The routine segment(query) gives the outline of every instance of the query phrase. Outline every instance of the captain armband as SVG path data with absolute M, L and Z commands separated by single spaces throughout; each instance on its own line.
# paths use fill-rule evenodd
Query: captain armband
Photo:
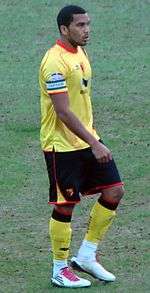
M 64 77 L 61 73 L 54 73 L 50 75 L 48 80 L 46 82 L 47 93 L 50 94 L 55 94 L 60 93 L 67 92 L 67 88 L 66 81 Z

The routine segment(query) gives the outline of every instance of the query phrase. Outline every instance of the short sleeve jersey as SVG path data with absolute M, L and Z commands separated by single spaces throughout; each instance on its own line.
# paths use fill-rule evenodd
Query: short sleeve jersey
M 40 138 L 43 151 L 52 151 L 54 147 L 56 152 L 63 152 L 83 149 L 89 147 L 89 145 L 68 129 L 62 121 L 58 117 L 55 111 L 51 100 L 50 95 L 68 92 L 70 110 L 75 114 L 84 126 L 95 138 L 100 139 L 93 127 L 93 119 L 90 95 L 91 81 L 91 67 L 86 52 L 81 47 L 77 47 L 77 49 L 73 49 L 64 45 L 61 40 L 58 40 L 54 46 L 47 51 L 41 63 L 39 78 L 41 97 L 41 125 Z M 58 95 L 58 99 L 62 97 Z

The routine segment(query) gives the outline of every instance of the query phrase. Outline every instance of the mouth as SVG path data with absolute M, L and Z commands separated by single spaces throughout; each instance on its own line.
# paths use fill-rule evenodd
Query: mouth
M 87 35 L 83 37 L 83 41 L 86 42 L 90 41 L 89 40 L 89 35 Z

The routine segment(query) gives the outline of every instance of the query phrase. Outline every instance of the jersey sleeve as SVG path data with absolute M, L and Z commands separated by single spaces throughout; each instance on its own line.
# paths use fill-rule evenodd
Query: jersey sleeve
M 68 91 L 66 81 L 67 76 L 68 72 L 67 67 L 62 61 L 63 60 L 55 60 L 55 59 L 48 63 L 45 69 L 44 77 L 46 89 L 48 94 L 56 94 L 63 93 Z

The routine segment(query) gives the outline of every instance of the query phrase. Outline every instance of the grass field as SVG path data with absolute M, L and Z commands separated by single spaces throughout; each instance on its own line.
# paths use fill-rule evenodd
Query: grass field
M 119 293 L 146 293 L 150 292 L 149 247 L 149 211 L 148 200 L 149 190 L 148 186 L 150 170 L 148 161 L 149 157 L 150 94 L 150 32 L 149 28 L 150 10 L 150 0 L 98 0 L 86 0 L 84 5 L 89 12 L 92 22 L 91 41 L 87 48 L 93 67 L 93 103 L 95 122 L 98 130 L 112 150 L 125 182 L 126 194 L 118 210 L 118 216 L 111 230 L 99 248 L 102 255 L 102 263 L 117 276 L 117 281 L 113 284 L 104 284 L 91 278 L 92 286 L 86 292 Z M 47 205 L 48 191 L 48 179 L 39 141 L 40 113 L 38 81 L 38 70 L 41 59 L 46 50 L 53 44 L 58 35 L 55 19 L 60 8 L 69 2 L 67 1 L 55 0 L 51 1 L 45 0 L 18 1 L 20 0 L 0 0 L 0 20 L 1 24 L 0 53 L 1 134 L 1 186 L 0 231 L 1 235 L 0 248 L 0 293 L 31 293 L 66 292 L 66 289 L 58 289 L 51 287 L 49 280 L 50 262 L 48 228 L 48 219 L 51 213 L 51 208 Z M 95 201 L 94 197 L 83 200 L 76 208 L 73 219 L 74 231 L 71 250 L 71 254 L 76 253 L 85 231 L 89 210 Z M 82 6 L 83 1 L 68 1 Z M 76 289 L 76 292 L 84 292 L 83 289 Z

